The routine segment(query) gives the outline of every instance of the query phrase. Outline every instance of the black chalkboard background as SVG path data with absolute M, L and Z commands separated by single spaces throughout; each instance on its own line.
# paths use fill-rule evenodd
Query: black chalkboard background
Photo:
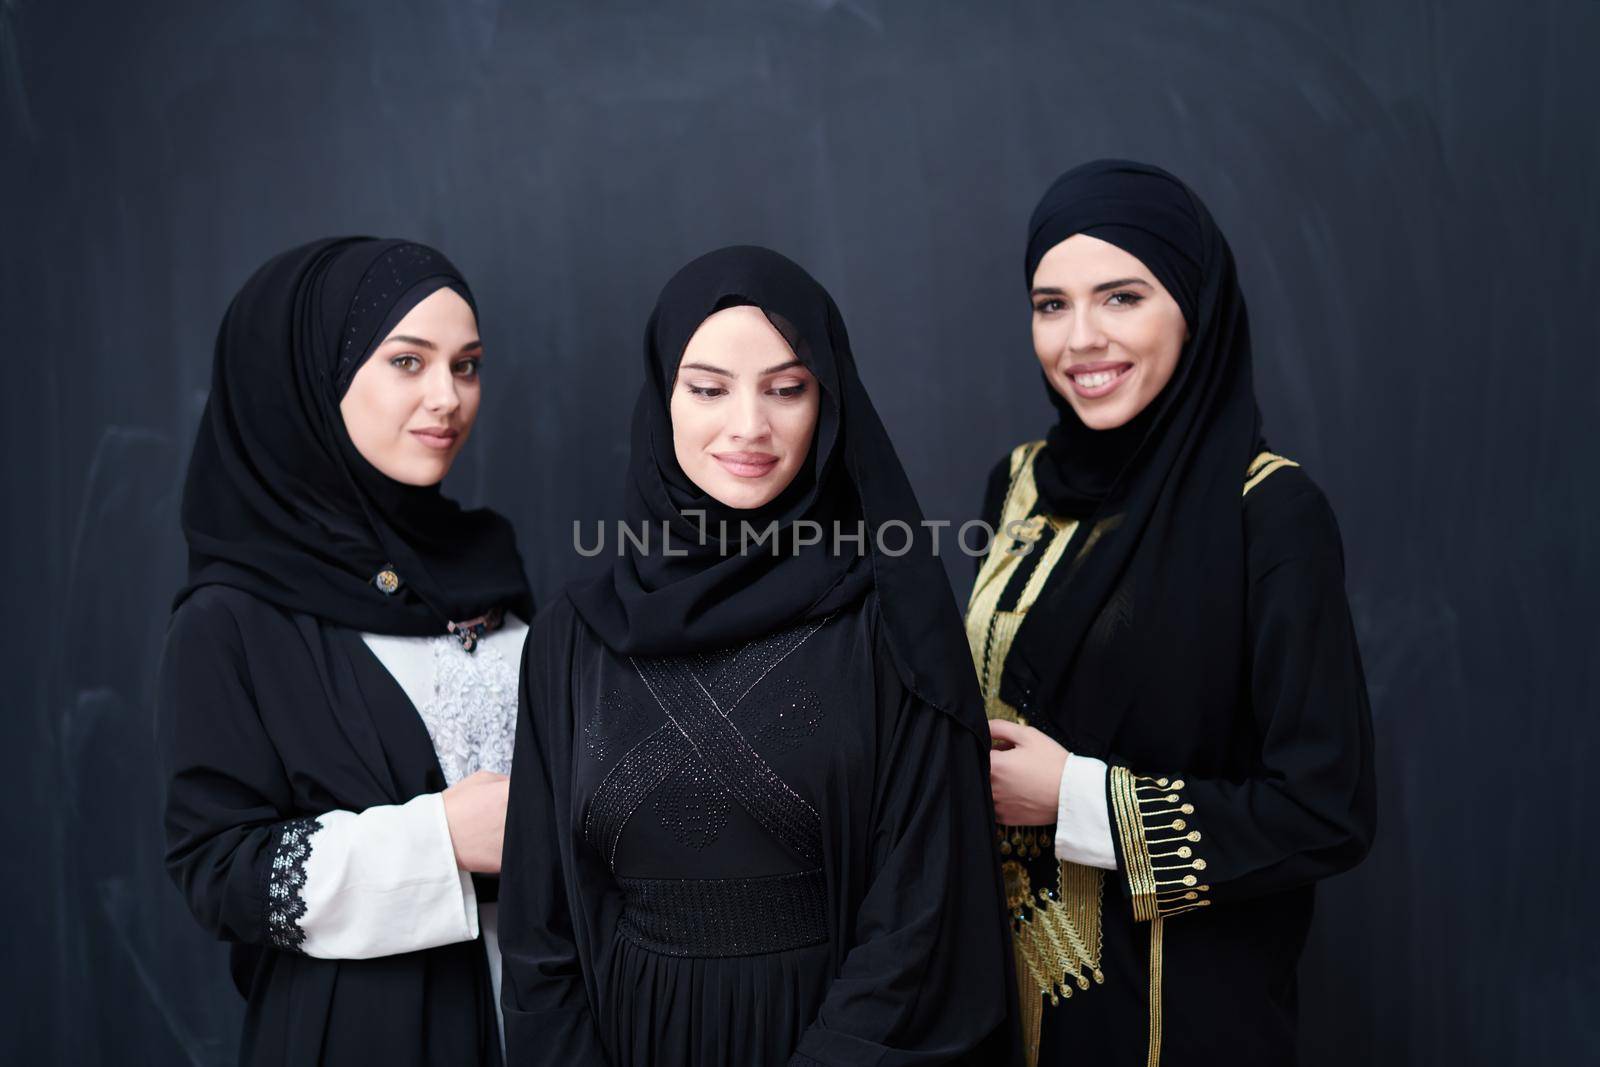
M 1558 2 L 837 2 L 523 3 L 468 1 L 102 4 L 0 0 L 0 313 L 7 691 L 0 729 L 14 790 L 4 809 L 4 1059 L 14 1063 L 221 1064 L 231 1060 L 241 1013 L 218 945 L 201 936 L 163 872 L 150 702 L 168 600 L 184 573 L 176 506 L 224 304 L 257 263 L 288 245 L 335 231 L 413 236 L 444 248 L 475 284 L 490 352 L 485 414 L 450 489 L 511 516 L 540 596 L 577 571 L 570 524 L 613 513 L 646 313 L 669 272 L 698 252 L 733 241 L 771 244 L 805 263 L 841 300 L 866 377 L 931 516 L 970 518 L 990 463 L 1049 422 L 1029 348 L 1021 263 L 1026 212 L 1056 172 L 1094 155 L 1129 155 L 1171 167 L 1205 196 L 1235 246 L 1254 321 L 1259 394 L 1274 447 L 1302 462 L 1339 510 L 1380 744 L 1381 831 L 1366 865 L 1326 885 L 1301 975 L 1306 1064 L 1587 1063 L 1600 1054 L 1592 774 L 1600 749 L 1600 626 L 1594 620 L 1600 517 L 1593 474 L 1600 417 L 1600 2 Z

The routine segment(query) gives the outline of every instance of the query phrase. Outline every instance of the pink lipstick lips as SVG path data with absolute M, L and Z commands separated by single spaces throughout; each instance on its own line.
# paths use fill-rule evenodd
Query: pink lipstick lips
M 739 477 L 746 478 L 758 478 L 770 473 L 778 464 L 778 456 L 769 453 L 741 451 L 733 452 L 713 453 L 713 457 L 728 471 Z
M 448 427 L 433 427 L 429 428 L 409 431 L 422 443 L 429 448 L 443 451 L 453 447 L 459 437 L 459 431 Z

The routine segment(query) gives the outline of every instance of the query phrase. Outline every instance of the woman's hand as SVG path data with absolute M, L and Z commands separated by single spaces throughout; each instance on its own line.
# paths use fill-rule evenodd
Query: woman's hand
M 1019 826 L 1040 826 L 1056 823 L 1061 779 L 1068 754 L 1066 749 L 1038 729 L 1002 720 L 989 720 L 991 738 L 1001 744 L 990 752 L 991 785 L 997 820 L 1001 824 Z
M 458 868 L 471 873 L 498 874 L 500 870 L 509 782 L 507 775 L 481 770 L 463 779 L 443 792 L 443 804 Z

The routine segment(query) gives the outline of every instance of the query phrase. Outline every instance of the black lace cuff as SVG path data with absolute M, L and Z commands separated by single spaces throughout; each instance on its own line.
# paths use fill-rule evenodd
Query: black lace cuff
M 301 818 L 284 822 L 274 829 L 266 878 L 266 905 L 265 924 L 268 943 L 281 950 L 298 951 L 306 936 L 298 923 L 307 910 L 302 891 L 306 881 L 306 866 L 311 850 L 310 837 L 322 826 L 317 818 Z

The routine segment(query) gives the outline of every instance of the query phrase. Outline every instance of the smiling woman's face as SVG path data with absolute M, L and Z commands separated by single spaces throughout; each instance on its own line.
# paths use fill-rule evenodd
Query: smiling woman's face
M 819 410 L 818 384 L 763 312 L 754 306 L 735 306 L 715 312 L 702 323 L 686 346 L 673 386 L 670 404 L 675 456 L 681 469 L 697 487 L 727 507 L 755 509 L 772 501 L 793 481 L 809 452 Z
M 428 296 L 407 313 L 355 374 L 340 406 L 347 432 L 359 453 L 380 472 L 401 483 L 420 487 L 441 483 L 473 427 L 480 402 L 479 367 L 483 352 L 472 307 L 457 293 L 445 287 Z
M 1036 355 L 1051 387 L 1068 401 L 1083 423 L 1091 429 L 1106 430 L 1125 425 L 1149 405 L 1173 377 L 1188 332 L 1180 306 L 1139 259 L 1119 247 L 1086 234 L 1077 234 L 1051 248 L 1042 258 L 1034 274 L 1032 290 L 1032 335 Z

